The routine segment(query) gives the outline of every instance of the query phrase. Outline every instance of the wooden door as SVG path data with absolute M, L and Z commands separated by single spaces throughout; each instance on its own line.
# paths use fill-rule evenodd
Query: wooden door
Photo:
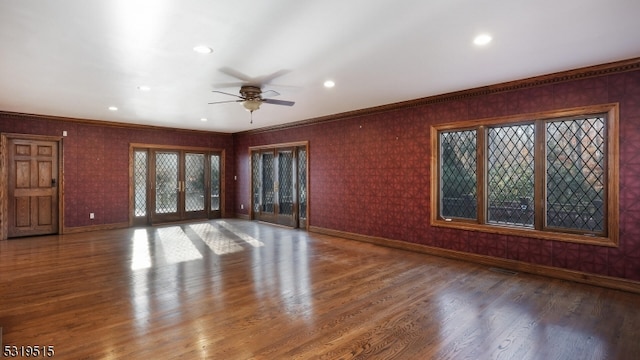
M 8 142 L 8 160 L 9 164 L 8 181 L 8 236 L 13 237 L 52 234 L 58 234 L 58 142 L 41 140 L 10 138 Z

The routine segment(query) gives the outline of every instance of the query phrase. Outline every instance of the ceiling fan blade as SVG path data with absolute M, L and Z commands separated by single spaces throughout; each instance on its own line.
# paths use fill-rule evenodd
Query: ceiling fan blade
M 266 90 L 268 91 L 263 91 L 261 94 L 262 97 L 265 98 L 278 96 L 281 94 L 276 91 L 272 90 Z
M 296 103 L 292 101 L 279 100 L 271 99 L 263 99 L 262 101 L 265 103 L 277 105 L 292 106 Z
M 246 85 L 246 83 L 244 82 L 225 82 L 223 83 L 216 83 L 212 84 L 214 88 L 239 88 L 244 85 Z
M 245 83 L 252 82 L 254 79 L 247 75 L 242 73 L 241 72 L 231 68 L 227 67 L 224 67 L 219 69 L 219 71 L 225 74 L 235 78 L 239 80 L 241 80 Z
M 277 78 L 285 75 L 290 72 L 290 70 L 284 69 L 283 69 L 268 75 L 264 75 L 257 78 L 255 80 L 259 81 L 260 84 L 268 84 L 273 80 Z
M 298 91 L 303 88 L 301 86 L 291 85 L 282 84 L 276 83 L 270 83 L 266 84 L 270 88 L 276 88 L 289 90 Z
M 241 102 L 245 100 L 227 100 L 229 101 L 225 101 L 211 102 L 207 104 L 219 104 L 224 103 Z
M 213 91 L 211 92 L 218 93 L 231 96 L 241 98 L 242 100 L 242 97 L 238 95 L 225 92 L 215 90 L 211 90 Z

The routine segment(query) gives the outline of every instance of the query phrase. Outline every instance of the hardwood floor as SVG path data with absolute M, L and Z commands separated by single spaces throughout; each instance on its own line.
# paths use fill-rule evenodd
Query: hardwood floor
M 200 223 L 16 239 L 0 242 L 0 323 L 4 345 L 27 346 L 53 346 L 55 358 L 68 359 L 314 359 L 635 359 L 640 353 L 640 295 L 524 274 L 508 275 L 477 265 L 241 220 L 227 219 Z

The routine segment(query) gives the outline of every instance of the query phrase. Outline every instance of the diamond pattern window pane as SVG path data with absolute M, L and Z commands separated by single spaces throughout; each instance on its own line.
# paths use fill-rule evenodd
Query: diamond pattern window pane
M 211 210 L 220 210 L 220 155 L 212 154 L 210 158 L 211 178 Z
M 289 151 L 279 152 L 278 165 L 278 170 L 279 184 L 278 188 L 279 214 L 284 215 L 293 215 L 293 203 L 294 199 L 293 196 L 294 192 L 293 185 L 293 152 Z
M 156 213 L 173 213 L 177 212 L 178 206 L 178 153 L 166 153 L 158 152 L 156 155 Z
M 448 218 L 452 217 L 473 219 L 477 218 L 477 196 L 476 189 L 477 185 L 476 148 L 476 131 L 471 129 L 466 131 L 444 132 L 440 134 L 441 172 L 440 178 L 441 188 L 441 216 Z
M 603 117 L 549 122 L 546 125 L 547 145 L 546 188 L 546 218 L 547 226 L 599 232 L 605 230 L 605 211 L 604 207 L 605 191 L 605 121 Z
M 274 187 L 275 183 L 274 176 L 274 155 L 270 153 L 262 154 L 262 164 L 261 183 L 262 187 L 261 200 L 261 211 L 263 212 L 274 213 Z
M 146 216 L 147 212 L 147 172 L 147 151 L 141 150 L 136 150 L 134 153 L 134 215 L 137 217 L 142 216 Z
M 204 154 L 186 154 L 185 157 L 185 208 L 186 211 L 203 211 L 205 208 L 205 182 L 204 170 L 205 158 Z
M 252 188 L 253 198 L 253 212 L 260 212 L 261 188 L 261 167 L 260 154 L 256 152 L 252 154 L 252 184 L 253 190 Z
M 487 153 L 488 193 L 488 207 L 487 211 L 489 223 L 529 227 L 533 227 L 534 223 L 534 144 L 535 138 L 534 134 L 535 128 L 533 124 L 526 124 L 495 128 L 489 128 L 488 133 Z
M 299 217 L 302 219 L 306 219 L 307 215 L 307 191 L 306 186 L 307 176 L 307 172 L 306 168 L 307 164 L 306 153 L 306 149 L 301 146 L 298 150 L 298 171 L 299 201 Z

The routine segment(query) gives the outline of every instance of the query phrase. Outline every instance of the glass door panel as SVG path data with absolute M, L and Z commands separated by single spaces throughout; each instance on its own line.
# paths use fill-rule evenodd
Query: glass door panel
M 187 214 L 187 217 L 203 217 L 205 210 L 205 193 L 206 189 L 205 184 L 205 155 L 196 153 L 186 153 L 184 160 L 184 178 L 183 182 L 184 202 L 185 202 L 184 209 Z
M 154 220 L 166 221 L 179 219 L 180 184 L 179 179 L 179 152 L 155 152 L 155 207 L 153 215 Z
M 210 176 L 211 182 L 210 193 L 211 191 L 210 210 L 213 212 L 221 210 L 221 203 L 220 198 L 221 194 L 220 187 L 220 155 L 216 154 L 212 154 L 210 157 Z
M 148 207 L 150 202 L 148 188 L 149 173 L 148 152 L 146 149 L 136 149 L 133 154 L 133 169 L 132 200 L 133 212 L 131 220 L 131 224 L 136 226 L 141 225 L 146 225 L 149 219 L 148 215 L 150 212 Z
M 262 180 L 261 209 L 261 213 L 274 213 L 275 207 L 274 201 L 275 185 L 275 173 L 274 175 L 275 164 L 274 155 L 271 153 L 263 153 L 262 156 Z
M 252 155 L 253 163 L 252 173 L 253 193 L 254 199 L 253 210 L 254 218 L 264 221 L 271 222 L 275 222 L 276 213 L 277 191 L 276 172 L 275 174 L 276 164 L 276 159 L 274 150 L 257 152 Z
M 261 209 L 261 195 L 262 189 L 261 176 L 261 172 L 262 166 L 261 157 L 259 152 L 254 152 L 251 157 L 252 171 L 252 210 L 253 214 L 259 214 Z
M 147 176 L 148 172 L 147 159 L 147 150 L 136 150 L 134 154 L 134 217 L 146 217 L 147 213 Z
M 278 150 L 278 171 L 277 175 L 278 181 L 276 186 L 276 190 L 278 198 L 277 209 L 277 222 L 280 224 L 292 226 L 294 225 L 294 206 L 295 200 L 294 196 L 295 192 L 294 185 L 294 161 L 293 150 Z
M 298 187 L 298 209 L 299 227 L 306 228 L 307 212 L 307 164 L 306 147 L 298 147 L 297 152 L 297 167 L 298 179 L 297 183 Z

